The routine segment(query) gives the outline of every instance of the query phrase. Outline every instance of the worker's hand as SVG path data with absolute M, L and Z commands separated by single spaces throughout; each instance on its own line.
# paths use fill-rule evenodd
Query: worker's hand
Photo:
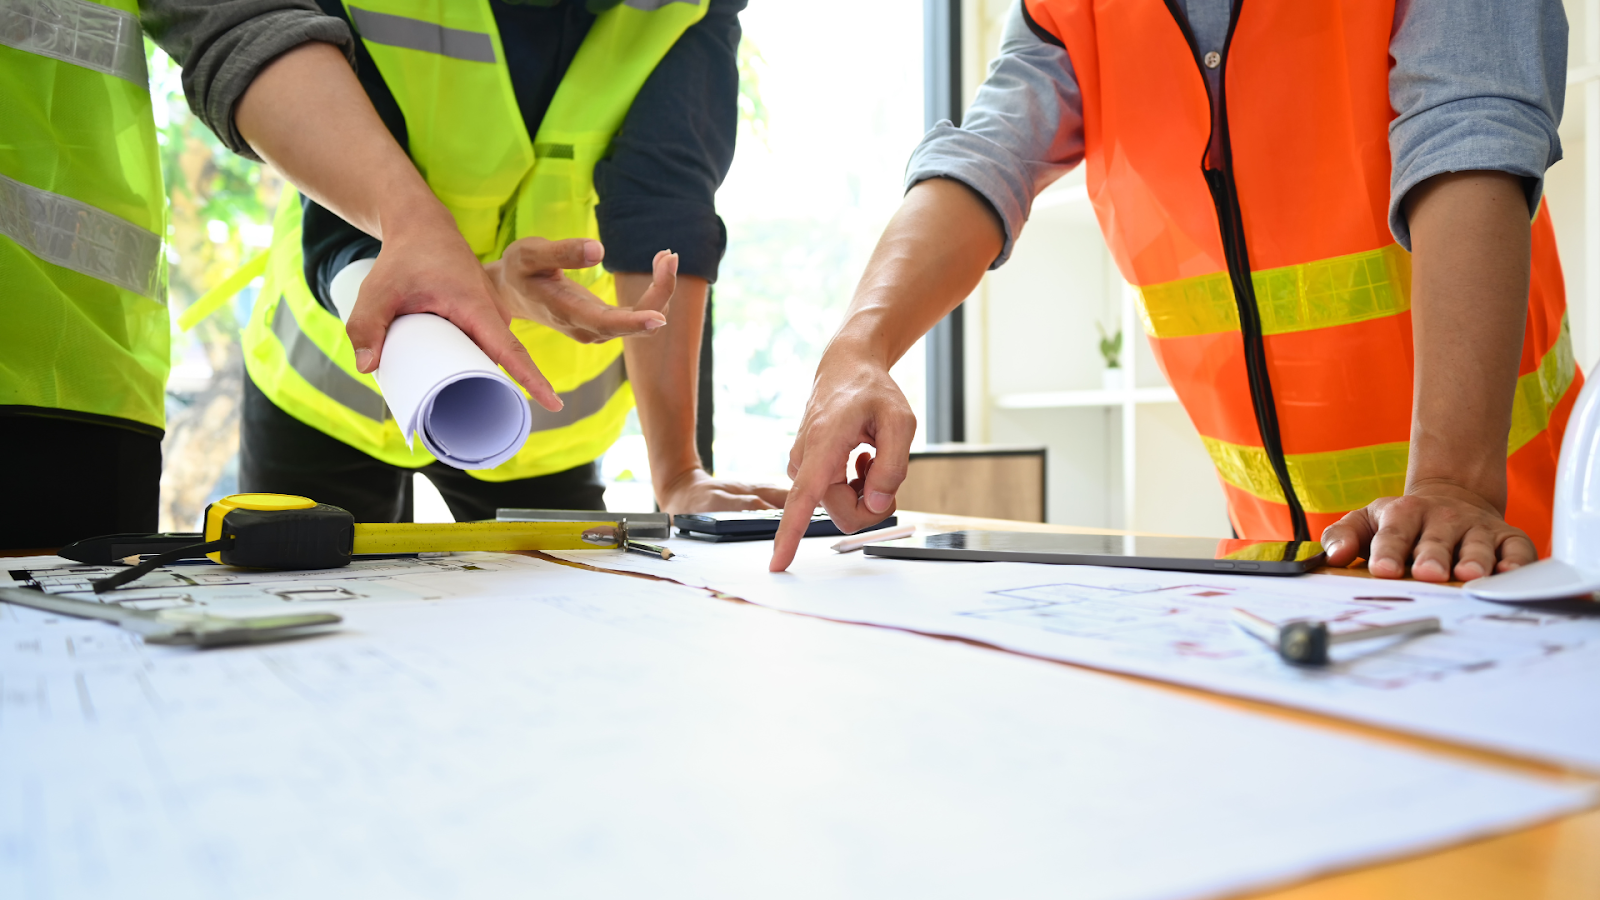
M 1431 482 L 1412 486 L 1403 497 L 1380 498 L 1363 509 L 1352 512 L 1325 530 L 1321 538 L 1331 566 L 1348 566 L 1359 557 L 1366 557 L 1370 573 L 1381 578 L 1401 578 L 1409 561 L 1412 577 L 1431 582 L 1466 581 L 1516 568 L 1537 560 L 1536 550 L 1526 533 L 1508 524 L 1495 505 L 1468 489 L 1451 483 Z
M 721 511 L 775 509 L 782 506 L 788 495 L 787 489 L 771 485 L 753 484 L 716 478 L 697 466 L 682 473 L 659 490 L 657 499 L 662 511 L 672 515 Z
M 769 567 L 771 571 L 783 571 L 791 563 L 817 504 L 821 504 L 842 532 L 853 533 L 881 521 L 896 510 L 895 494 L 907 474 L 911 441 L 918 425 L 911 407 L 883 364 L 840 349 L 835 345 L 823 359 L 790 459 L 789 473 L 795 482 L 790 490 Z M 849 454 L 862 442 L 874 447 L 877 455 L 859 463 L 854 482 L 848 472 Z
M 494 284 L 447 213 L 439 206 L 442 221 L 421 213 L 404 225 L 388 229 L 376 264 L 361 285 L 356 305 L 347 321 L 347 333 L 355 350 L 357 369 L 365 374 L 377 369 L 389 324 L 399 316 L 416 313 L 434 313 L 452 322 L 546 409 L 557 412 L 564 405 L 522 344 L 509 329 L 509 317 L 502 314 Z
M 598 343 L 626 336 L 647 334 L 667 324 L 664 311 L 675 290 L 679 257 L 669 250 L 660 251 L 653 260 L 652 282 L 634 307 L 611 306 L 567 277 L 564 270 L 590 268 L 603 260 L 604 250 L 599 241 L 580 239 L 553 241 L 531 236 L 509 244 L 501 259 L 484 267 L 496 287 L 504 316 L 538 322 L 582 343 Z

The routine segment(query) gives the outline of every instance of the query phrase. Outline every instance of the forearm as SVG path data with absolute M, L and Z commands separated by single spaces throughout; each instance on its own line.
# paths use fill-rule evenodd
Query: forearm
M 1004 239 L 1002 223 L 986 200 L 959 181 L 935 177 L 912 187 L 874 250 L 842 325 L 822 357 L 807 408 L 789 458 L 788 473 L 793 480 L 769 569 L 782 572 L 792 560 L 815 507 L 821 503 L 843 531 L 850 533 L 882 520 L 895 506 L 895 494 L 907 474 L 910 447 L 917 428 L 917 417 L 888 371 L 913 343 L 968 296 L 1001 249 Z M 866 469 L 858 462 L 854 480 L 847 470 L 852 450 L 864 442 L 876 449 Z
M 658 499 L 674 481 L 701 466 L 696 445 L 696 424 L 700 351 L 708 291 L 706 280 L 680 274 L 668 311 L 667 323 L 647 336 L 623 338 L 628 376 L 635 395 L 640 424 L 646 440 L 652 475 Z M 615 276 L 619 305 L 632 307 L 637 304 L 651 283 L 651 275 L 639 273 L 620 273 Z
M 838 333 L 830 344 L 829 352 L 839 348 L 889 368 L 923 335 L 970 295 L 1004 243 L 1002 225 L 986 201 L 960 182 L 936 177 L 912 187 L 874 250 Z
M 1520 177 L 1499 171 L 1471 171 L 1438 175 L 1413 189 L 1404 202 L 1413 240 L 1412 310 L 1415 352 L 1415 378 L 1408 490 L 1424 484 L 1447 483 L 1466 488 L 1504 511 L 1506 500 L 1506 448 L 1528 302 L 1531 236 L 1527 203 Z
M 343 55 L 331 45 L 311 42 L 284 54 L 263 69 L 239 103 L 234 118 L 241 134 L 262 158 L 286 176 L 302 193 L 381 241 L 389 233 L 411 229 L 456 230 L 452 220 L 378 116 Z

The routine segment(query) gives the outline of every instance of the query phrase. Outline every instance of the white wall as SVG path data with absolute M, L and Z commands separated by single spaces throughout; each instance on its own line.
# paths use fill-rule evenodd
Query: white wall
M 1590 122 L 1590 111 L 1600 107 L 1600 82 L 1569 84 L 1560 132 L 1565 157 L 1547 173 L 1546 196 L 1555 227 L 1566 282 L 1575 353 L 1586 374 L 1600 359 L 1600 284 L 1594 283 L 1600 272 L 1589 271 L 1600 257 L 1600 235 L 1592 233 L 1600 221 L 1585 221 L 1600 212 L 1592 207 L 1596 200 L 1587 197 L 1589 172 L 1600 173 L 1600 148 L 1588 139 L 1591 128 L 1600 129 L 1600 121 Z M 1590 55 L 1600 37 L 1600 15 L 1589 17 L 1589 11 L 1600 6 L 1600 0 L 1565 0 L 1570 29 L 1568 68 L 1582 72 L 1600 63 L 1600 54 Z

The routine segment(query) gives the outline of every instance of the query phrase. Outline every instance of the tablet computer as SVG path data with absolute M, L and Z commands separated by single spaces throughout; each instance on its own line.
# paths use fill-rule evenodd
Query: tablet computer
M 871 544 L 863 551 L 870 556 L 913 559 L 1026 562 L 1262 575 L 1299 575 L 1325 564 L 1325 554 L 1319 542 L 1256 541 L 1229 539 L 982 531 L 959 531 Z

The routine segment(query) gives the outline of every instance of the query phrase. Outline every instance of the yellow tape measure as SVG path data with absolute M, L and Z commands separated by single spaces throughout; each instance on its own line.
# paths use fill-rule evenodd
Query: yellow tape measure
M 301 496 L 265 493 L 233 494 L 212 504 L 206 509 L 204 537 L 205 542 L 230 541 L 232 545 L 206 554 L 215 562 L 242 567 L 280 569 L 334 568 L 348 564 L 352 555 L 474 551 L 501 552 L 625 548 L 628 542 L 625 522 L 475 522 L 453 523 L 357 523 L 346 510 Z
M 356 523 L 349 511 L 301 496 L 269 493 L 245 493 L 227 496 L 207 507 L 203 535 L 110 535 L 78 542 L 60 552 L 80 561 L 95 561 L 123 546 L 118 558 L 135 545 L 142 561 L 94 583 L 96 594 L 118 589 L 171 562 L 205 556 L 220 564 L 256 569 L 309 570 L 336 568 L 349 564 L 353 555 L 475 551 L 507 552 L 594 549 L 629 550 L 669 560 L 673 554 L 668 548 L 628 540 L 627 521 L 481 522 L 431 524 Z

